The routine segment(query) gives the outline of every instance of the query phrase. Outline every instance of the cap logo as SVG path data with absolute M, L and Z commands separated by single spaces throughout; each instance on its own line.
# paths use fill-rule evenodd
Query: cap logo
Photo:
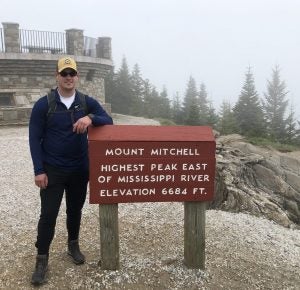
M 60 72 L 65 69 L 68 68 L 70 68 L 76 71 L 77 73 L 77 66 L 75 60 L 70 57 L 65 57 L 60 59 L 59 58 L 57 66 L 58 72 Z

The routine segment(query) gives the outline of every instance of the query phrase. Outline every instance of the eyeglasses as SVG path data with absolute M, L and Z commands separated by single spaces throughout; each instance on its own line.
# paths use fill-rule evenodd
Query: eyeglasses
M 59 73 L 62 77 L 67 77 L 68 75 L 72 77 L 74 77 L 78 74 L 77 73 L 75 70 L 69 71 L 64 70 Z

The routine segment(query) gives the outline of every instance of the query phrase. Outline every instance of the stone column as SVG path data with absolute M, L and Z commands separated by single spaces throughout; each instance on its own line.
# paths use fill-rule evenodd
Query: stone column
M 83 30 L 77 29 L 69 29 L 67 30 L 66 31 L 66 44 L 67 54 L 74 55 L 83 55 L 84 41 Z
M 2 22 L 4 35 L 5 48 L 5 52 L 10 53 L 19 53 L 20 51 L 19 29 L 19 24 L 17 23 Z
M 97 57 L 101 58 L 110 59 L 111 59 L 111 53 L 112 55 L 111 46 L 111 38 L 109 37 L 100 37 L 98 38 L 97 51 Z

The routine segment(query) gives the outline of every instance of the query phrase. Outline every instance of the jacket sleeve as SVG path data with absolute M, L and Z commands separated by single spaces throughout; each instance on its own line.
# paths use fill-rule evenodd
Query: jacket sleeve
M 99 103 L 98 101 L 91 97 L 87 96 L 86 99 L 88 111 L 89 114 L 88 114 L 92 121 L 93 126 L 108 125 L 114 124 L 112 119 L 109 115 Z
M 42 143 L 44 131 L 47 121 L 47 114 L 48 108 L 47 97 L 43 97 L 38 100 L 34 105 L 31 114 L 29 124 L 29 143 L 31 156 L 33 164 L 35 176 L 40 174 L 45 173 L 43 165 Z

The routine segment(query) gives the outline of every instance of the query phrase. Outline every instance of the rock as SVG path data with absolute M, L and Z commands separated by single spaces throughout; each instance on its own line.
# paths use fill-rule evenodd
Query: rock
M 245 212 L 264 217 L 286 227 L 296 227 L 300 226 L 300 152 L 282 153 L 270 148 L 261 148 L 245 142 L 242 136 L 235 135 L 221 136 L 216 139 L 217 147 L 216 154 L 217 164 L 216 169 L 215 196 L 214 201 L 210 203 L 210 208 L 220 209 L 235 212 Z

